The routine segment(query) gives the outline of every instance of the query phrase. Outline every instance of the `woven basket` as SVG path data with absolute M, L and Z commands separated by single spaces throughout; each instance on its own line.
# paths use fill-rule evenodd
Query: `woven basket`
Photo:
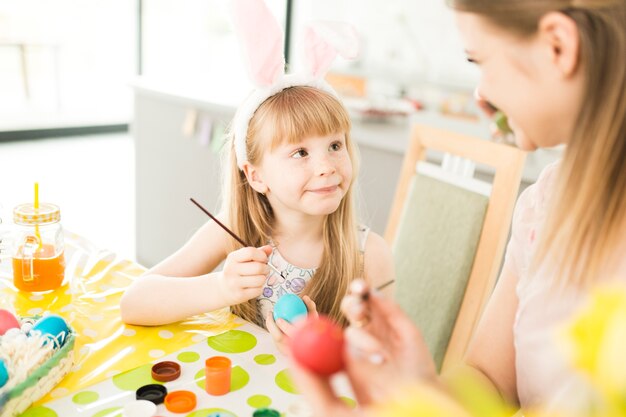
M 52 390 L 72 368 L 74 361 L 74 352 L 75 334 L 71 331 L 64 344 L 59 350 L 55 351 L 53 355 L 22 382 L 0 396 L 0 417 L 15 417 L 22 413 L 34 402 L 41 398 Z

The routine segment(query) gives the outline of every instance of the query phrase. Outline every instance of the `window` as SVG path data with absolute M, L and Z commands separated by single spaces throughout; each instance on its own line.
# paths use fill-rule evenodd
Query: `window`
M 107 124 L 129 123 L 131 92 L 128 84 L 135 72 L 136 4 L 127 0 L 0 0 L 0 111 L 4 115 L 0 120 L 0 131 Z
M 149 79 L 176 85 L 186 84 L 200 88 L 204 85 L 214 83 L 218 80 L 240 80 L 247 83 L 247 76 L 242 62 L 238 43 L 232 27 L 228 1 L 219 0 L 143 0 L 143 74 Z M 286 0 L 265 0 L 284 29 L 286 15 Z

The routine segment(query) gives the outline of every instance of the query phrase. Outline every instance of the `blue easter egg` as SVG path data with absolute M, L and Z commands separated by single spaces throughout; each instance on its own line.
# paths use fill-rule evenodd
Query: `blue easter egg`
M 273 315 L 275 320 L 281 318 L 291 323 L 300 318 L 304 318 L 307 316 L 308 312 L 306 305 L 300 297 L 294 294 L 285 294 L 279 298 L 274 307 Z
M 31 330 L 31 333 L 38 332 L 49 340 L 57 340 L 59 347 L 63 345 L 69 333 L 69 329 L 67 324 L 63 318 L 57 315 L 50 315 L 43 318 L 36 323 Z
M 2 360 L 0 360 L 0 388 L 2 388 L 7 382 L 9 377 L 5 362 Z

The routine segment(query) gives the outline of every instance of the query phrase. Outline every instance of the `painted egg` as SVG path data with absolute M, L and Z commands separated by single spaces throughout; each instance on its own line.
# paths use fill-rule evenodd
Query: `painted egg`
M 43 318 L 36 323 L 31 330 L 31 334 L 37 332 L 44 336 L 50 340 L 57 340 L 59 347 L 63 345 L 69 333 L 69 329 L 67 324 L 63 318 L 57 315 L 50 315 Z
M 20 324 L 17 318 L 9 311 L 4 309 L 0 309 L 0 336 L 5 334 L 9 329 L 20 328 Z
M 301 298 L 294 294 L 285 294 L 279 298 L 274 307 L 273 314 L 275 320 L 281 318 L 292 324 L 299 319 L 307 317 L 308 312 L 307 307 Z
M 0 360 L 0 388 L 2 388 L 7 382 L 9 378 L 8 371 L 5 362 L 2 360 Z
M 321 316 L 317 318 L 310 317 L 298 324 L 290 340 L 290 346 L 292 354 L 296 361 L 304 367 L 320 375 L 330 375 L 336 373 L 344 368 L 344 342 L 343 329 L 327 317 Z

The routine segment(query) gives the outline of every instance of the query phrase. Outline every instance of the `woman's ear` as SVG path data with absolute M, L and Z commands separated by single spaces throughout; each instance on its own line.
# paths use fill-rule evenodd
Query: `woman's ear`
M 261 172 L 254 166 L 250 162 L 245 162 L 242 167 L 242 170 L 248 182 L 253 189 L 259 193 L 264 194 L 267 192 L 268 188 L 262 178 Z
M 575 74 L 578 67 L 580 54 L 580 42 L 579 31 L 576 23 L 572 18 L 561 12 L 551 12 L 544 15 L 539 22 L 538 32 L 541 40 L 547 46 L 550 60 L 556 70 L 563 76 L 567 78 Z

